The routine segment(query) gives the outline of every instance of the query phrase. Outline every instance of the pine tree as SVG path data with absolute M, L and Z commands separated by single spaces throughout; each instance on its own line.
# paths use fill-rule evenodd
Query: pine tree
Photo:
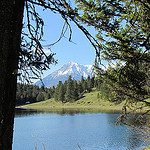
M 58 100 L 62 102 L 65 102 L 65 92 L 64 85 L 62 83 L 59 88 L 59 91 Z
M 54 99 L 57 101 L 59 99 L 58 94 L 59 96 L 59 89 L 62 84 L 62 81 L 58 81 L 60 82 L 58 83 L 56 88 L 55 89 Z
M 83 83 L 83 87 L 84 91 L 87 91 L 87 83 L 86 79 Z
M 59 100 L 58 99 L 58 88 L 57 87 L 55 88 L 54 97 L 55 101 Z
M 71 75 L 70 75 L 67 81 L 67 87 L 65 96 L 66 102 L 71 102 L 73 99 L 73 94 L 74 90 L 73 81 Z
M 94 86 L 94 81 L 95 77 L 92 77 L 91 80 L 91 88 L 95 87 Z
M 78 91 L 78 86 L 77 81 L 74 81 L 74 86 L 73 84 L 74 88 L 73 95 L 73 100 L 76 100 L 74 101 L 78 100 L 79 96 Z
M 80 95 L 83 91 L 83 86 L 81 82 L 79 82 L 78 87 L 78 92 Z
M 45 99 L 44 94 L 41 92 L 40 92 L 37 97 L 36 100 L 39 101 L 44 101 Z
M 91 89 L 92 86 L 91 85 L 91 80 L 89 74 L 88 77 L 86 81 L 87 81 L 87 92 L 91 92 L 92 87 Z
M 83 77 L 84 76 L 81 77 L 81 81 L 82 87 L 84 85 L 84 81 L 85 81 Z

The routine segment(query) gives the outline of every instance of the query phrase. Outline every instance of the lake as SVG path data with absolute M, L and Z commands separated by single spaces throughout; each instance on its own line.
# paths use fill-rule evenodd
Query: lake
M 131 128 L 124 125 L 120 125 L 116 126 L 115 124 L 120 114 L 116 113 L 111 114 L 109 113 L 100 113 L 102 112 L 96 113 L 68 112 L 62 111 L 61 113 L 29 111 L 21 111 L 18 113 L 16 113 L 14 131 L 13 150 L 35 150 L 36 146 L 38 150 L 54 150 L 80 150 L 80 148 L 83 150 L 133 150 L 138 149 L 138 147 L 142 146 L 142 141 L 139 141 L 142 137 Z

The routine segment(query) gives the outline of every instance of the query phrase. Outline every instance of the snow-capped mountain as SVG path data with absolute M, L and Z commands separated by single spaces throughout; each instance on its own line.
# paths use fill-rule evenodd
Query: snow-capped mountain
M 63 83 L 68 79 L 69 75 L 71 75 L 73 79 L 77 80 L 81 80 L 82 75 L 85 79 L 89 76 L 88 75 L 92 76 L 92 65 L 82 65 L 72 62 L 70 62 L 64 65 L 59 69 L 52 73 L 47 76 L 42 80 L 45 86 L 48 87 L 52 87 L 57 85 L 59 81 L 62 81 Z M 41 81 L 37 81 L 35 84 L 40 86 L 42 85 Z

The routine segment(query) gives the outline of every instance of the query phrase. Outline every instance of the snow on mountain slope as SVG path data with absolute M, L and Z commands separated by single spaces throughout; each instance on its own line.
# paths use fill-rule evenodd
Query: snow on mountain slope
M 44 78 L 43 77 L 43 82 L 46 87 L 52 87 L 57 85 L 59 81 L 65 82 L 68 78 L 70 74 L 71 75 L 73 79 L 77 80 L 81 80 L 82 75 L 85 79 L 89 76 L 88 75 L 92 76 L 92 65 L 82 65 L 72 62 L 70 62 L 66 64 L 61 67 L 61 68 L 50 74 Z M 41 81 L 37 81 L 35 84 L 40 86 L 42 85 Z

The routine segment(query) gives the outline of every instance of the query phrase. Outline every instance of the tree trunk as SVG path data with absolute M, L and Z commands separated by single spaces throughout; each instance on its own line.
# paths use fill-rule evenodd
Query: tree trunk
M 18 58 L 19 58 L 18 53 L 20 49 L 21 37 L 22 23 L 24 7 L 24 1 L 26 0 L 0 0 L 0 150 L 12 150 L 13 130 L 14 118 L 16 99 L 17 78 Z

